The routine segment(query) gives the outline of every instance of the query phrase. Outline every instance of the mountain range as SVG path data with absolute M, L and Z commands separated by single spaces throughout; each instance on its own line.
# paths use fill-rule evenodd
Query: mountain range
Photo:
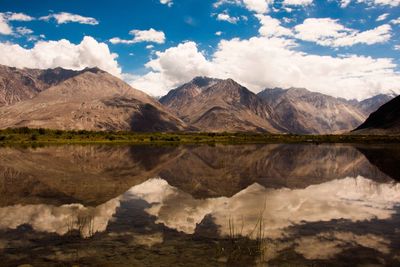
M 171 90 L 158 101 L 139 90 L 133 88 L 118 78 L 97 68 L 89 68 L 79 71 L 68 70 L 60 68 L 43 70 L 35 69 L 19 69 L 0 65 L 0 128 L 15 127 L 46 128 L 69 130 L 74 129 L 97 130 L 126 130 L 151 132 L 156 131 L 194 131 L 217 132 L 256 132 L 310 134 L 344 133 L 353 130 L 363 123 L 373 111 L 393 98 L 393 95 L 378 95 L 362 101 L 342 99 L 310 91 L 303 88 L 275 89 L 266 89 L 256 94 L 231 79 L 219 79 L 204 77 L 196 77 L 191 81 Z

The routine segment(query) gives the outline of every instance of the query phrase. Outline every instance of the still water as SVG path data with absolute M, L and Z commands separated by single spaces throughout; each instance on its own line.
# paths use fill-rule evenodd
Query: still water
M 400 145 L 326 145 L 272 144 L 260 145 L 156 147 L 150 146 L 62 146 L 31 148 L 0 148 L 0 266 L 121 266 L 400 266 L 400 182 Z

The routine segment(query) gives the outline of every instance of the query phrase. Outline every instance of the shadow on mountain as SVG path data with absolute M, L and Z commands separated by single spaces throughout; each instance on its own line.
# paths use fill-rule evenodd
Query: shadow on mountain
M 361 146 L 357 146 L 357 148 L 360 152 L 364 154 L 371 164 L 375 165 L 378 169 L 392 178 L 400 182 L 400 169 L 399 165 L 400 161 L 400 145 L 395 145 L 375 145 L 373 146 L 369 145 Z

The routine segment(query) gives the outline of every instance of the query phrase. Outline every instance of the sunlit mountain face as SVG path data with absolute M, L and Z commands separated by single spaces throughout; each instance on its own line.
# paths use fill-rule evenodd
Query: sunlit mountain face
M 361 153 L 362 149 L 349 145 L 269 145 L 259 146 L 248 145 L 242 146 L 157 148 L 153 147 L 100 147 L 96 146 L 48 147 L 33 149 L 1 148 L 2 191 L 6 188 L 21 198 L 1 203 L 0 212 L 1 260 L 9 265 L 27 262 L 34 264 L 76 263 L 94 265 L 136 262 L 142 266 L 152 266 L 163 263 L 182 262 L 181 255 L 187 255 L 185 263 L 223 266 L 235 262 L 247 265 L 280 264 L 286 263 L 302 265 L 307 264 L 338 266 L 350 262 L 369 264 L 379 260 L 383 265 L 394 266 L 398 263 L 400 185 L 388 174 L 388 163 L 380 170 Z M 237 183 L 224 183 L 229 190 L 212 191 L 216 181 L 224 176 Z M 275 172 L 272 180 L 265 170 L 283 163 L 288 164 L 285 172 L 279 175 Z M 182 168 L 182 176 L 192 175 L 191 182 L 171 176 L 171 169 Z M 233 158 L 240 158 L 240 153 L 248 153 L 257 167 L 244 161 L 234 164 Z M 77 172 L 62 171 L 65 162 L 73 162 Z M 21 179 L 29 172 L 30 191 L 26 191 Z M 383 153 L 389 146 L 374 146 L 375 153 Z M 99 184 L 86 185 L 92 176 L 98 178 Z M 318 168 L 305 167 L 308 162 L 320 162 Z M 323 151 L 332 160 L 324 162 L 320 155 Z M 353 174 L 349 174 L 346 170 L 353 159 Z M 310 157 L 295 157 L 295 150 Z M 6 156 L 12 154 L 15 161 L 7 161 Z M 253 178 L 235 178 L 234 174 Z M 31 249 L 38 251 L 37 255 L 31 256 Z M 290 177 L 303 181 L 291 182 Z M 341 160 L 342 151 L 348 156 Z M 232 152 L 219 154 L 218 150 Z M 315 172 L 321 178 L 315 180 Z M 195 190 L 198 185 L 202 190 Z
M 154 0 L 118 1 L 112 2 L 100 0 L 94 6 L 91 0 L 80 0 L 79 4 L 64 0 L 55 1 L 45 0 L 3 0 L 0 10 L 0 64 L 20 68 L 35 68 L 44 69 L 60 67 L 77 70 L 87 67 L 97 67 L 123 79 L 134 87 L 158 97 L 200 75 L 222 79 L 231 78 L 256 93 L 266 88 L 303 88 L 337 97 L 361 100 L 381 94 L 400 94 L 399 61 L 399 27 L 400 2 L 396 0 L 336 0 L 328 1 L 306 0 Z

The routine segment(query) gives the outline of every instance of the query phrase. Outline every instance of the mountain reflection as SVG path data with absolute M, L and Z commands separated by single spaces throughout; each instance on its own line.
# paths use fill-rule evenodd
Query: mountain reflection
M 173 266 L 173 259 L 166 258 L 176 246 L 180 247 L 177 257 L 184 253 L 198 263 L 208 266 L 218 266 L 237 264 L 247 267 L 261 262 L 279 266 L 288 255 L 294 259 L 293 265 L 322 261 L 322 265 L 337 260 L 338 265 L 360 254 L 360 262 L 373 264 L 378 257 L 387 264 L 396 266 L 400 257 L 396 251 L 400 244 L 397 237 L 400 220 L 400 184 L 390 177 L 396 178 L 396 160 L 382 160 L 377 155 L 390 155 L 396 159 L 397 146 L 307 145 L 273 145 L 154 147 L 148 146 L 65 146 L 22 149 L 0 148 L 0 251 L 5 251 L 0 258 L 12 267 L 24 262 L 15 259 L 32 259 L 31 250 L 35 246 L 43 248 L 36 258 L 38 266 L 49 261 L 72 263 L 76 256 L 72 250 L 86 250 L 80 257 L 87 258 L 90 253 L 90 265 L 103 265 L 116 255 L 143 257 L 147 262 L 140 261 L 139 266 L 153 266 L 168 261 Z M 250 251 L 254 243 L 258 245 L 256 252 L 239 260 L 237 248 L 243 246 Z M 239 240 L 248 240 L 242 245 Z M 256 258 L 261 253 L 263 258 Z
M 122 194 L 135 185 L 140 184 L 150 178 L 160 176 L 170 184 L 198 198 L 226 196 L 232 196 L 255 182 L 268 188 L 302 188 L 340 178 L 361 176 L 377 181 L 388 182 L 391 172 L 380 171 L 357 149 L 350 145 L 245 145 L 241 146 L 159 147 L 65 146 L 30 149 L 0 148 L 0 205 L 45 203 L 56 205 L 74 203 L 95 206 L 103 203 Z M 390 165 L 397 169 L 395 161 L 386 163 L 385 168 Z M 379 155 L 380 151 L 375 152 Z

